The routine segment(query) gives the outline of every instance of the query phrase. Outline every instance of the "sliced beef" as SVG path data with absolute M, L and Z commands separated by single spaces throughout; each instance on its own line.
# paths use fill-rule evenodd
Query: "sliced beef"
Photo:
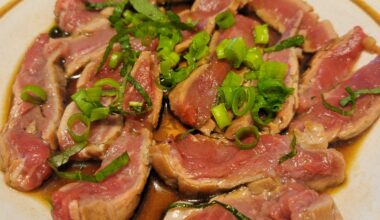
M 186 137 L 182 137 L 154 146 L 150 150 L 152 164 L 160 176 L 164 179 L 166 183 L 172 186 L 178 187 L 180 192 L 187 194 L 210 193 L 231 189 L 242 184 L 252 182 L 265 177 L 272 177 L 284 179 L 293 179 L 305 183 L 314 189 L 321 190 L 327 187 L 341 183 L 344 178 L 345 163 L 342 155 L 338 152 L 332 149 L 315 150 L 311 151 L 297 147 L 298 152 L 296 156 L 279 165 L 279 159 L 290 151 L 290 138 L 286 136 L 274 135 L 263 135 L 256 147 L 249 150 L 241 150 L 234 144 L 228 141 L 221 139 L 218 140 L 199 135 L 187 135 Z
M 133 215 L 133 212 L 137 205 L 149 173 L 149 167 L 148 148 L 152 142 L 152 134 L 145 124 L 134 120 L 128 120 L 121 135 L 115 140 L 107 151 L 100 169 L 108 164 L 123 153 L 127 151 L 130 157 L 129 163 L 123 168 L 102 182 L 98 183 L 80 182 L 73 183 L 66 185 L 53 194 L 52 198 L 53 210 L 53 216 L 55 220 L 84 219 L 107 219 L 120 220 L 127 219 Z
M 277 114 L 273 121 L 263 128 L 264 131 L 271 134 L 276 134 L 278 133 L 287 127 L 293 118 L 298 107 L 298 92 L 299 70 L 299 63 L 298 58 L 300 53 L 294 48 L 284 50 L 277 52 L 268 54 L 266 58 L 268 60 L 280 62 L 284 63 L 288 65 L 288 71 L 285 77 L 284 82 L 286 87 L 294 89 L 292 94 L 286 99 L 284 103 L 281 107 L 281 110 Z
M 60 45 L 50 45 L 48 36 L 42 33 L 34 42 L 25 55 L 21 68 L 16 78 L 13 88 L 13 101 L 8 122 L 0 137 L 2 169 L 5 171 L 5 178 L 7 183 L 11 186 L 22 191 L 28 191 L 36 188 L 50 175 L 51 170 L 46 161 L 50 154 L 50 151 L 56 149 L 56 143 L 55 132 L 58 126 L 63 109 L 62 97 L 64 90 L 65 82 L 62 71 L 54 64 L 61 50 Z M 40 105 L 34 105 L 28 102 L 23 101 L 20 97 L 23 89 L 27 85 L 36 85 L 42 88 L 47 94 L 47 101 Z
M 321 101 L 311 107 L 309 111 L 301 114 L 291 123 L 290 128 L 291 131 L 295 131 L 300 136 L 300 140 L 305 139 L 304 134 L 308 135 L 307 139 L 311 139 L 309 130 L 316 130 L 314 140 L 319 140 L 322 136 L 325 142 L 327 143 L 338 140 L 346 140 L 357 136 L 369 127 L 376 121 L 380 114 L 380 95 L 363 95 L 357 99 L 356 106 L 351 116 L 344 116 L 338 113 L 332 111 L 326 108 Z M 349 95 L 345 90 L 346 87 L 351 87 L 354 91 L 360 89 L 368 89 L 380 87 L 380 55 L 368 64 L 357 71 L 351 78 L 346 80 L 334 89 L 324 94 L 326 101 L 330 104 L 340 108 L 339 101 Z
M 299 97 L 300 95 L 300 104 L 298 112 L 304 112 L 317 103 L 320 102 L 320 94 L 328 91 L 332 89 L 345 79 L 349 78 L 352 74 L 352 69 L 359 58 L 364 49 L 364 39 L 366 39 L 366 35 L 360 27 L 356 27 L 345 35 L 329 45 L 327 48 L 317 53 L 313 59 L 311 66 L 304 74 L 300 84 Z
M 211 119 L 211 107 L 215 104 L 217 97 L 217 89 L 222 83 L 226 75 L 233 68 L 224 60 L 218 60 L 212 52 L 210 63 L 201 66 L 197 69 L 185 80 L 176 86 L 169 95 L 169 97 L 171 108 L 175 115 L 179 117 L 181 121 L 196 128 L 200 128 Z M 213 42 L 218 43 L 224 39 L 229 39 L 241 36 L 247 42 L 247 46 L 252 47 L 254 42 L 252 32 L 253 27 L 258 24 L 255 20 L 240 15 L 236 16 L 236 21 L 235 25 L 228 29 L 219 33 L 214 36 Z M 214 46 L 210 46 L 212 51 Z
M 134 118 L 149 123 L 152 127 L 156 127 L 158 122 L 162 102 L 163 92 L 157 85 L 156 81 L 159 77 L 160 72 L 158 60 L 155 54 L 146 50 L 145 52 L 142 52 L 139 58 L 136 62 L 132 70 L 131 74 L 134 79 L 143 87 L 151 99 L 152 101 L 152 107 L 147 113 L 134 117 L 131 116 L 127 118 Z M 123 102 L 124 104 L 124 109 L 127 109 L 130 101 L 144 102 L 144 98 L 142 96 L 133 86 L 129 84 L 129 88 L 126 90 Z
M 328 220 L 341 220 L 342 218 L 331 196 L 324 194 L 320 195 L 316 192 L 300 184 L 296 183 L 281 184 L 271 179 L 265 179 L 249 185 L 246 187 L 242 187 L 232 192 L 215 197 L 211 201 L 215 200 L 231 206 L 246 216 L 251 219 L 270 220 L 279 219 L 290 219 L 299 220 L 304 219 L 317 220 L 321 219 Z M 183 219 L 192 220 L 203 219 L 201 220 L 214 219 L 233 220 L 237 218 L 230 212 L 219 205 L 214 205 L 202 209 L 178 208 L 171 210 L 165 216 L 164 220 L 181 220 Z
M 330 22 L 326 20 L 320 22 L 317 14 L 313 12 L 313 8 L 304 1 L 300 0 L 273 0 L 269 1 L 265 0 L 250 0 L 247 6 L 256 13 L 259 17 L 272 26 L 281 33 L 285 33 L 294 28 L 294 24 L 296 24 L 298 19 L 302 16 L 302 20 L 299 26 L 298 33 L 304 35 L 306 39 L 304 46 L 304 50 L 307 52 L 314 52 L 321 49 L 329 43 L 329 42 L 337 37 L 336 33 Z
M 108 23 L 107 18 L 98 12 L 92 11 L 87 10 L 85 6 L 85 0 L 57 0 L 55 8 L 56 21 L 60 28 L 67 32 L 81 32 L 85 26 L 90 23 L 95 22 L 92 24 L 101 24 Z
M 155 81 L 159 74 L 159 67 L 155 55 L 150 52 L 142 52 L 133 69 L 131 74 L 148 93 L 153 103 L 152 109 L 148 112 L 138 117 L 127 117 L 142 120 L 154 127 L 157 125 L 162 99 L 162 90 L 157 87 Z M 106 151 L 113 139 L 119 136 L 123 126 L 123 121 L 121 116 L 115 115 L 111 115 L 105 119 L 92 123 L 90 133 L 89 142 L 88 146 L 77 155 L 77 159 L 88 159 L 92 158 L 101 159 L 105 156 Z M 111 78 L 121 83 L 122 79 L 119 68 L 114 70 L 105 65 L 99 73 L 95 73 L 100 61 L 98 62 L 90 63 L 83 72 L 78 82 L 78 87 L 81 88 L 91 87 L 95 82 L 103 78 Z M 70 116 L 80 111 L 73 102 L 66 107 L 57 134 L 61 149 L 67 149 L 75 144 L 67 130 L 67 122 Z M 125 109 L 129 109 L 128 105 L 129 101 L 145 102 L 140 94 L 129 84 L 124 97 Z
M 215 17 L 220 13 L 229 10 L 236 14 L 237 9 L 241 7 L 246 4 L 247 0 L 196 0 L 192 6 L 191 10 L 186 10 L 180 13 L 181 21 L 186 22 L 190 19 L 195 22 L 197 22 L 196 30 L 192 32 L 188 31 L 183 31 L 182 36 L 183 34 L 184 41 L 180 44 L 176 46 L 176 51 L 182 51 L 186 49 L 190 45 L 192 36 L 196 33 L 200 31 L 205 31 L 211 34 L 215 27 Z

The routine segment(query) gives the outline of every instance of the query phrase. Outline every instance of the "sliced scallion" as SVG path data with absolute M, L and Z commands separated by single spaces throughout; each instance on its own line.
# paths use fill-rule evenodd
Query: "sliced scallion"
M 91 122 L 104 119 L 107 118 L 110 113 L 110 112 L 109 108 L 103 107 L 98 107 L 100 108 L 96 108 L 92 109 L 91 113 L 90 118 L 89 118 Z
M 76 113 L 69 117 L 68 121 L 67 122 L 67 130 L 74 141 L 78 143 L 82 142 L 87 141 L 90 131 L 90 120 L 84 115 L 80 113 Z M 75 125 L 78 123 L 81 123 L 86 126 L 85 127 L 84 131 L 79 134 L 78 134 L 73 130 Z
M 241 87 L 235 91 L 234 94 L 232 102 L 232 108 L 231 108 L 234 114 L 239 117 L 244 115 L 249 111 L 251 110 L 254 104 L 255 100 L 255 93 L 253 88 L 251 87 Z
M 244 64 L 251 69 L 252 69 L 256 70 L 260 68 L 260 67 L 264 62 L 262 53 L 260 49 L 256 48 L 252 48 L 248 49 L 246 56 L 244 60 Z
M 353 113 L 355 109 L 356 105 L 356 95 L 353 90 L 349 87 L 347 87 L 346 90 L 350 97 L 349 103 L 353 104 L 349 110 L 345 110 L 335 106 L 327 102 L 323 94 L 321 94 L 322 103 L 324 107 L 332 111 L 344 116 L 351 116 Z
M 35 85 L 27 85 L 22 88 L 22 89 L 20 97 L 23 101 L 31 103 L 37 105 L 43 104 L 47 99 L 47 95 L 45 91 L 39 86 Z
M 110 57 L 109 63 L 108 64 L 110 68 L 115 69 L 120 63 L 122 59 L 122 53 L 120 52 L 113 52 Z
M 265 44 L 269 43 L 269 29 L 267 24 L 262 24 L 264 25 L 259 25 L 255 26 L 255 40 L 256 44 Z
M 226 29 L 234 25 L 235 24 L 235 20 L 234 16 L 232 12 L 228 10 L 221 13 L 216 16 L 215 21 L 217 25 L 220 29 Z
M 226 47 L 224 52 L 226 58 L 229 62 L 234 68 L 239 68 L 244 60 L 246 56 L 248 50 L 245 42 L 243 38 L 241 37 L 236 37 L 238 38 L 233 38 Z
M 252 148 L 256 146 L 260 138 L 260 136 L 259 131 L 257 127 L 252 125 L 252 126 L 245 127 L 241 128 L 236 132 L 235 137 L 235 144 L 242 150 L 247 150 Z M 254 138 L 252 142 L 247 144 L 243 144 L 242 139 L 244 138 L 251 137 L 249 136 L 254 136 Z
M 218 105 L 213 107 L 211 110 L 212 114 L 213 114 L 214 118 L 216 121 L 219 128 L 222 129 L 231 124 L 231 119 L 224 104 L 225 103 L 222 103 Z

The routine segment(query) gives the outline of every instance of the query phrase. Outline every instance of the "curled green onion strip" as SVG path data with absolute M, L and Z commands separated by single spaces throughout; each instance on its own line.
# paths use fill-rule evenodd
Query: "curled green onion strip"
M 20 97 L 23 101 L 31 103 L 37 105 L 43 104 L 47 99 L 47 95 L 45 91 L 39 86 L 35 85 L 28 85 L 24 87 L 23 86 Z
M 252 125 L 252 126 L 245 127 L 241 128 L 236 132 L 235 137 L 235 144 L 242 150 L 247 150 L 252 148 L 256 146 L 260 138 L 260 136 L 259 131 L 257 127 Z M 250 137 L 250 136 L 254 136 L 255 137 L 254 139 L 251 143 L 247 144 L 243 144 L 242 141 L 243 138 Z
M 78 143 L 81 142 L 87 141 L 90 131 L 90 125 L 91 123 L 89 119 L 84 115 L 80 113 L 76 113 L 76 114 L 71 115 L 67 122 L 67 130 L 74 141 Z M 78 133 L 74 132 L 73 128 L 77 122 L 82 123 L 85 125 L 85 129 L 84 130 L 81 134 L 76 134 Z
M 120 83 L 110 78 L 105 78 L 101 79 L 96 82 L 95 82 L 94 86 L 96 87 L 100 87 L 107 86 L 111 87 L 115 89 L 119 89 L 120 85 Z

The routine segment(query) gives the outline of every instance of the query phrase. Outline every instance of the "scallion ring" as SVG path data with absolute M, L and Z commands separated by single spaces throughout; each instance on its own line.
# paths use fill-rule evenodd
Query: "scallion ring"
M 241 87 L 235 91 L 232 102 L 232 110 L 235 115 L 239 117 L 244 115 L 250 110 L 251 110 L 254 104 L 255 100 L 255 93 L 253 88 L 251 87 Z
M 28 85 L 24 87 L 23 87 L 20 98 L 24 101 L 37 105 L 43 104 L 47 99 L 47 95 L 45 91 L 39 86 L 35 85 Z
M 80 113 L 76 113 L 76 114 L 71 115 L 67 122 L 68 131 L 73 140 L 78 143 L 80 142 L 87 141 L 90 131 L 90 120 L 84 115 Z M 77 133 L 73 130 L 76 123 L 79 123 L 77 122 L 82 123 L 86 126 L 85 127 L 84 131 L 79 134 Z
M 260 103 L 256 103 L 253 108 L 251 114 L 251 115 L 253 119 L 258 125 L 263 126 L 264 126 L 270 123 L 274 118 L 276 114 L 276 113 L 271 110 L 268 106 L 262 105 Z M 259 115 L 263 113 L 265 113 L 265 115 L 263 116 Z
M 260 138 L 260 136 L 259 131 L 257 127 L 252 125 L 252 126 L 245 127 L 241 128 L 236 132 L 235 137 L 235 144 L 242 150 L 247 150 L 252 148 L 256 146 Z M 247 137 L 254 135 L 254 139 L 251 143 L 247 144 L 243 144 L 242 142 L 242 138 L 246 138 Z

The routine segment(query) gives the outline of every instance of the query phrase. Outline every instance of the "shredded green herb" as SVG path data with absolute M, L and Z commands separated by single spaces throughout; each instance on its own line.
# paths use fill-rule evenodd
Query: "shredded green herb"
M 279 164 L 281 164 L 286 161 L 294 157 L 295 155 L 296 157 L 297 152 L 296 145 L 297 143 L 296 136 L 293 136 L 290 147 L 291 147 L 291 151 L 288 153 L 282 156 L 279 160 Z
M 297 47 L 303 45 L 305 40 L 303 35 L 297 35 L 296 36 L 286 39 L 271 47 L 269 47 L 264 49 L 265 52 L 271 52 L 280 51 L 289 48 L 293 47 Z
M 171 203 L 167 209 L 167 211 L 171 209 L 180 208 L 188 208 L 203 209 L 209 207 L 209 206 L 218 205 L 222 206 L 223 208 L 235 216 L 237 220 L 250 220 L 250 219 L 238 210 L 230 205 L 220 202 L 216 200 L 214 200 L 208 203 L 194 204 L 193 203 L 177 202 L 172 204 Z

